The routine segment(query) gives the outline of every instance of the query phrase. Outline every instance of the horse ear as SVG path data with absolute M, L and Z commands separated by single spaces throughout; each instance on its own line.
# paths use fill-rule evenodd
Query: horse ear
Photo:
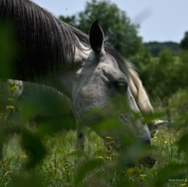
M 91 26 L 89 33 L 89 39 L 91 47 L 95 52 L 99 54 L 103 50 L 104 46 L 104 35 L 103 31 L 98 22 L 98 20 L 95 20 Z

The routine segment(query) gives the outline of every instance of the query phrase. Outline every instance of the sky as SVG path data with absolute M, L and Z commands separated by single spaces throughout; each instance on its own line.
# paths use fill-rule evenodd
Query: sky
M 138 33 L 143 39 L 144 42 L 155 41 L 162 42 L 171 41 L 179 43 L 183 38 L 186 31 L 188 31 L 188 0 L 111 0 L 111 2 L 116 4 L 120 9 L 126 12 L 128 17 L 131 19 L 132 23 L 140 24 L 140 29 L 139 27 Z M 32 0 L 37 4 L 46 9 L 57 17 L 61 15 L 68 16 L 72 15 L 84 10 L 86 5 L 86 0 Z

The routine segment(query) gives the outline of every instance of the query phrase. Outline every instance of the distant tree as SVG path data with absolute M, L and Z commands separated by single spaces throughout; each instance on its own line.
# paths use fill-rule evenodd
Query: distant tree
M 187 74 L 188 70 L 188 53 L 186 49 L 185 51 L 181 51 L 180 55 L 179 56 L 180 61 L 179 70 L 178 75 L 179 73 L 179 78 L 180 82 L 179 80 L 179 84 L 183 89 L 187 87 L 188 87 L 188 82 L 187 84 L 188 78 L 188 72 Z
M 180 47 L 178 43 L 174 42 L 147 42 L 149 43 L 144 43 L 144 46 L 148 48 L 154 57 L 158 57 L 159 53 L 164 50 L 170 50 L 174 53 L 172 54 L 176 54 L 180 51 Z
M 188 50 L 188 32 L 185 32 L 184 37 L 181 41 L 180 43 L 180 47 L 184 50 Z
M 87 2 L 86 5 L 85 10 L 79 13 L 74 16 L 64 17 L 66 16 L 60 16 L 61 19 L 66 22 L 86 33 L 88 33 L 90 27 L 92 22 L 97 19 L 98 19 L 100 24 L 104 31 L 104 32 L 106 36 L 108 32 L 112 33 L 109 36 L 109 43 L 114 46 L 118 52 L 124 56 L 124 57 L 128 58 L 135 55 L 141 51 L 143 46 L 142 43 L 142 38 L 138 36 L 138 31 L 137 33 L 138 25 L 131 23 L 130 19 L 126 14 L 126 12 L 119 9 L 116 4 L 109 2 L 111 1 L 105 0 L 101 0 L 99 1 L 95 0 L 91 0 L 91 2 Z
M 148 82 L 147 87 L 150 91 L 153 97 L 160 97 L 162 101 L 163 100 L 166 100 L 170 95 L 172 91 L 172 87 L 173 85 L 169 82 L 170 80 L 171 74 L 170 76 L 171 70 L 170 72 L 171 65 L 173 62 L 174 61 L 171 52 L 166 50 L 167 51 L 164 51 L 160 52 L 159 57 L 158 59 L 153 61 L 153 62 L 150 66 L 147 73 L 150 77 L 150 79 Z
M 177 91 L 178 83 L 178 74 L 177 72 L 178 70 L 175 64 L 175 59 L 170 50 L 164 50 L 159 53 L 159 57 L 157 58 L 153 58 L 151 62 L 146 67 L 142 73 L 141 78 L 151 98 L 155 100 L 156 98 L 160 98 L 164 106 L 165 107 L 169 106 L 169 98 Z M 170 122 L 171 119 L 170 110 L 167 110 L 167 117 Z

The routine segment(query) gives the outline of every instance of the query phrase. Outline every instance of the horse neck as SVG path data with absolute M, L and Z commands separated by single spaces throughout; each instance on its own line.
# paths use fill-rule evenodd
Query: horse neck
M 62 93 L 71 100 L 72 100 L 73 87 L 77 84 L 77 78 L 79 74 L 82 70 L 82 68 L 87 58 L 89 53 L 90 53 L 90 49 L 86 47 L 81 45 L 81 49 L 77 47 L 75 49 L 75 53 L 74 62 L 68 64 L 69 68 L 66 68 L 66 70 L 63 70 L 58 73 L 57 76 L 49 79 L 50 81 L 47 82 L 47 85 L 52 87 L 56 89 Z

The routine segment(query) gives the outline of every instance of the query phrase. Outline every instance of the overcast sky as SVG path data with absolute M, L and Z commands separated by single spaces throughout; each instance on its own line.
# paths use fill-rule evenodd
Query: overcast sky
M 168 41 L 180 42 L 184 35 L 184 31 L 188 31 L 188 0 L 111 0 L 111 2 L 116 3 L 118 7 L 122 10 L 126 11 L 129 18 L 130 16 L 132 23 L 140 23 L 139 35 L 143 37 L 143 42 L 153 41 L 157 41 L 161 42 Z M 86 0 L 32 0 L 37 4 L 46 9 L 52 13 L 57 17 L 60 15 L 72 15 L 79 12 L 84 10 L 86 4 Z

